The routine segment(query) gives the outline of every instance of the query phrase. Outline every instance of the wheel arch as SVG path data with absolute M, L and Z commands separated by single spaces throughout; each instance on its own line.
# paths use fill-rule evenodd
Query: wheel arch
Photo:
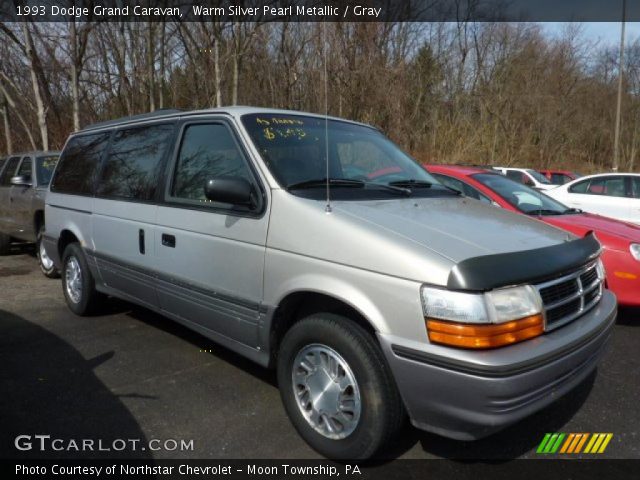
M 313 289 L 300 289 L 289 292 L 280 299 L 271 313 L 268 325 L 268 335 L 265 339 L 270 351 L 269 365 L 274 366 L 280 343 L 288 330 L 299 321 L 315 313 L 331 313 L 339 315 L 360 326 L 374 338 L 380 329 L 372 317 L 380 315 L 372 304 L 364 307 L 341 295 Z M 376 310 L 373 316 L 369 313 L 372 309 Z

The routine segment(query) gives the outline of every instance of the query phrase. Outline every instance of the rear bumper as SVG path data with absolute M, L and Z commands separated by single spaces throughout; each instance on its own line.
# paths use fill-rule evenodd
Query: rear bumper
M 570 324 L 537 338 L 501 349 L 481 351 L 468 351 L 415 342 L 408 342 L 392 336 L 379 334 L 379 338 L 414 426 L 448 437 L 463 440 L 471 440 L 481 438 L 514 423 L 551 403 L 578 385 L 594 370 L 610 336 L 617 312 L 615 296 L 606 290 L 601 301 L 595 308 Z

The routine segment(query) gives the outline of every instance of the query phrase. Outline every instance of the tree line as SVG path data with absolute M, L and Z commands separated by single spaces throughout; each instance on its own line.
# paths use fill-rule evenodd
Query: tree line
M 166 108 L 195 109 L 241 104 L 325 113 L 325 71 L 328 113 L 376 125 L 420 161 L 562 168 L 588 172 L 610 169 L 612 161 L 619 53 L 615 46 L 601 45 L 585 37 L 579 24 L 572 24 L 559 35 L 548 35 L 538 23 L 324 23 L 142 22 L 82 23 L 71 20 L 65 23 L 0 23 L 0 114 L 2 118 L 0 155 L 29 149 L 60 149 L 69 133 L 94 122 Z M 624 62 L 620 170 L 637 170 L 640 111 L 640 41 L 627 42 Z

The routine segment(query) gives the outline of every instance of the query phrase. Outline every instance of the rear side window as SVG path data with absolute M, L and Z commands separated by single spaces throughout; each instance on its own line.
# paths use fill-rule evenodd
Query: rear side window
M 91 195 L 93 191 L 93 186 L 100 163 L 101 156 L 107 145 L 110 133 L 101 133 L 97 134 L 78 136 L 70 139 L 60 159 L 51 184 L 51 191 L 80 195 Z
M 570 187 L 569 190 L 572 193 L 586 193 L 589 185 L 590 180 L 584 180 L 586 181 L 579 182 Z
M 97 194 L 101 196 L 123 198 L 149 201 L 153 199 L 159 182 L 163 165 L 162 161 L 170 144 L 174 127 L 171 123 L 132 129 L 119 130 L 115 134 L 108 153 Z
M 11 185 L 11 179 L 14 175 L 18 166 L 20 159 L 19 157 L 11 157 L 7 162 L 5 169 L 4 169 L 0 178 L 0 186 L 7 186 Z
M 212 178 L 222 176 L 242 177 L 251 182 L 251 176 L 247 165 L 228 128 L 222 124 L 198 124 L 188 126 L 185 130 L 178 158 L 172 190 L 172 197 L 201 202 L 208 202 L 204 193 L 204 188 L 207 181 Z
M 585 193 L 595 195 L 602 195 L 616 197 L 625 197 L 625 181 L 624 177 L 607 177 L 603 178 L 596 178 L 591 180 Z

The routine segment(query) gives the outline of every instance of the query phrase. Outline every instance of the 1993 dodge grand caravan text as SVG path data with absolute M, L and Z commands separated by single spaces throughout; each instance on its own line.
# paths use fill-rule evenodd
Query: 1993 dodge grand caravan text
M 353 122 L 287 111 L 238 107 L 190 112 L 165 111 L 94 125 L 72 135 L 64 148 L 47 195 L 45 248 L 62 273 L 63 292 L 70 310 L 82 316 L 97 308 L 101 295 L 118 297 L 146 306 L 267 367 L 276 367 L 284 407 L 302 438 L 325 456 L 336 458 L 369 458 L 398 431 L 407 415 L 416 427 L 457 439 L 478 439 L 533 413 L 573 388 L 594 370 L 612 329 L 616 312 L 615 297 L 605 288 L 599 243 L 592 234 L 580 239 L 534 220 L 485 205 L 444 187 L 375 128 Z

